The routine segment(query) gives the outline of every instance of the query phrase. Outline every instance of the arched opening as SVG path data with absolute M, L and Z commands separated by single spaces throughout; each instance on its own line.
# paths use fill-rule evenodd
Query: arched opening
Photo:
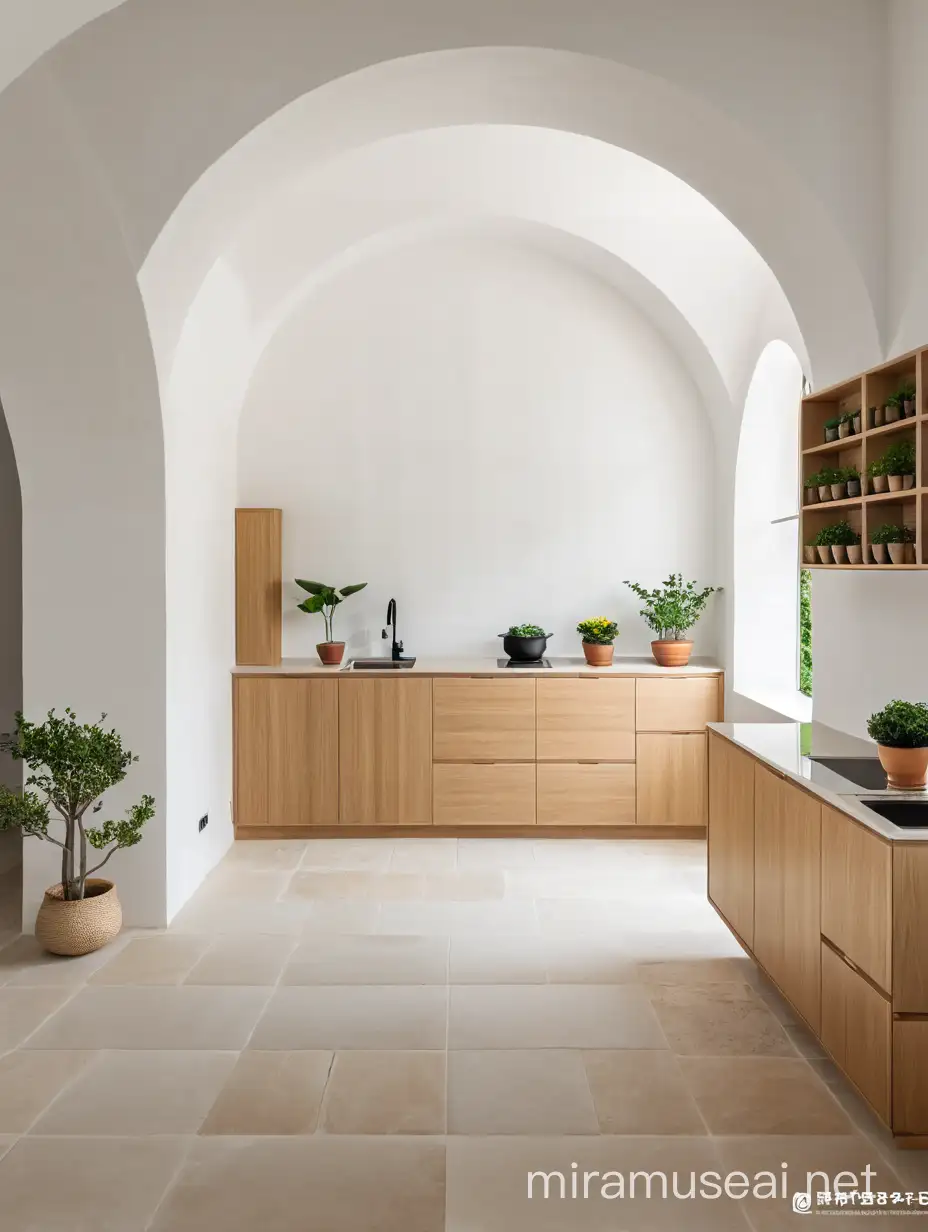
M 797 425 L 803 378 L 801 365 L 793 349 L 780 340 L 767 344 L 756 365 L 746 397 L 740 435 L 735 483 L 734 545 L 734 688 L 738 694 L 779 713 L 801 720 L 811 719 L 811 697 L 803 693 L 801 635 L 803 608 L 798 567 L 799 549 L 796 504 L 798 486 Z
M 21 709 L 23 696 L 22 650 L 22 514 L 20 485 L 15 456 L 3 409 L 0 404 L 0 716 L 1 730 L 6 732 L 15 712 Z M 0 945 L 7 933 L 19 932 L 22 907 L 22 839 L 18 831 L 0 832 Z M 14 791 L 22 786 L 22 767 L 0 753 L 0 782 Z

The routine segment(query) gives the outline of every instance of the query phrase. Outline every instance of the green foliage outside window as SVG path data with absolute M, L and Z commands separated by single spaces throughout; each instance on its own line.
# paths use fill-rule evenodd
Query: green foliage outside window
M 800 575 L 800 691 L 808 697 L 812 697 L 812 681 L 813 677 L 812 654 L 811 574 L 809 570 L 803 568 Z

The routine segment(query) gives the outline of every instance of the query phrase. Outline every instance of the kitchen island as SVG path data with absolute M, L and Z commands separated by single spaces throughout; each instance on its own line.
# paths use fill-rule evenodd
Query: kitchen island
M 905 1145 L 928 1146 L 928 829 L 900 828 L 881 816 L 870 805 L 908 794 L 865 788 L 814 760 L 819 757 L 863 759 L 876 757 L 875 745 L 818 725 L 713 723 L 709 735 L 708 891 L 711 902 L 743 947 L 765 971 L 880 1118 Z

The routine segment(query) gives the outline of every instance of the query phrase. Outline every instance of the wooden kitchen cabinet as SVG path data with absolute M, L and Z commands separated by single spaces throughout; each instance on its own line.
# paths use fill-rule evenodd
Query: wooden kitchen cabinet
M 722 708 L 721 677 L 711 677 L 641 678 L 637 679 L 637 732 L 702 732 L 709 722 L 720 721 Z
M 708 842 L 708 892 L 711 900 L 740 939 L 749 947 L 754 947 L 754 898 L 755 764 L 753 758 L 722 737 L 710 733 L 708 740 L 709 775 Z
M 893 845 L 893 976 L 892 987 L 894 1008 L 897 1012 L 928 1014 L 928 946 L 924 943 L 928 935 L 928 843 L 909 844 L 898 843 Z
M 618 826 L 636 824 L 636 769 L 633 763 L 590 763 L 540 762 L 537 767 L 537 824 L 556 826 L 572 825 L 583 826 L 609 825 Z
M 705 826 L 707 817 L 707 739 L 705 734 L 648 733 L 637 736 L 637 824 L 653 826 Z
M 635 680 L 598 677 L 537 680 L 536 708 L 537 712 L 537 761 L 635 761 L 635 713 L 636 697 Z
M 360 679 L 352 677 L 339 679 L 339 822 L 348 825 L 426 825 L 432 822 L 431 778 L 432 764 L 432 682 L 430 678 L 384 679 Z
M 755 818 L 754 953 L 787 997 L 817 1032 L 821 1025 L 821 803 L 761 765 L 755 765 Z
M 448 762 L 434 764 L 434 819 L 436 825 L 534 825 L 536 816 L 535 764 L 505 762 L 485 763 L 461 763 Z
M 928 1019 L 897 1019 L 893 1024 L 893 1131 L 897 1134 L 928 1136 L 928 1050 Z
M 821 867 L 821 932 L 833 945 L 888 994 L 892 987 L 892 850 L 890 844 L 843 814 L 825 805 L 822 810 Z
M 435 761 L 535 761 L 535 679 L 466 678 L 435 678 L 433 689 L 433 752 Z
M 893 1030 L 892 1008 L 889 1000 L 823 942 L 821 948 L 821 1040 L 836 1062 L 857 1087 L 880 1117 L 888 1124 L 891 1116 L 892 1049 Z
M 236 827 L 334 825 L 338 817 L 338 682 L 330 679 L 244 676 L 235 678 L 233 696 L 234 750 L 234 810 Z

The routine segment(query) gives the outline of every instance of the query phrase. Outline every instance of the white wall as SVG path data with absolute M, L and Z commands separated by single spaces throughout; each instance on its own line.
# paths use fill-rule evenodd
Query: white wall
M 659 580 L 674 568 L 710 582 L 713 578 L 713 458 L 708 420 L 692 382 L 655 328 L 604 283 L 530 247 L 488 238 L 437 241 L 382 254 L 346 272 L 297 312 L 270 344 L 255 372 L 242 413 L 239 442 L 239 503 L 284 508 L 284 577 L 308 576 L 339 584 L 368 580 L 368 591 L 344 603 L 337 628 L 353 653 L 382 652 L 380 633 L 388 597 L 398 598 L 401 634 L 411 654 L 501 653 L 497 635 L 511 623 L 538 622 L 553 630 L 552 654 L 580 654 L 576 620 L 597 613 L 620 618 L 619 653 L 644 653 L 650 638 L 621 579 Z M 323 634 L 322 621 L 294 610 L 298 589 L 286 586 L 284 655 L 311 655 Z M 709 616 L 697 632 L 700 651 L 714 652 L 714 620 Z
M 12 730 L 13 714 L 22 707 L 22 536 L 20 490 L 15 458 L 2 406 L 0 404 L 0 734 Z M 17 832 L 0 832 L 0 875 L 20 862 L 22 843 L 21 835 Z M 0 755 L 0 782 L 14 790 L 22 784 L 22 766 L 5 755 Z

